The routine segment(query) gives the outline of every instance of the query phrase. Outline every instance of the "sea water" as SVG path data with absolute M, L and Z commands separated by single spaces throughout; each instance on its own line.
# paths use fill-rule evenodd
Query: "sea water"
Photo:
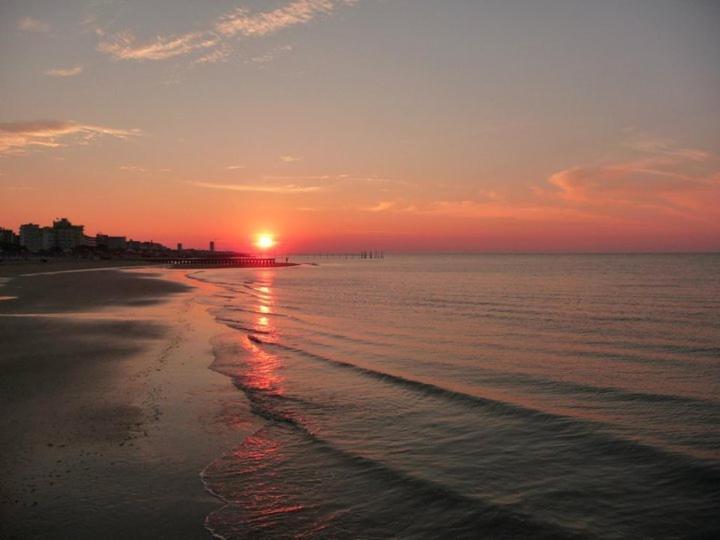
M 215 283 L 212 314 L 229 329 L 212 341 L 215 358 L 212 368 L 230 377 L 238 392 L 245 394 L 262 427 L 235 448 L 219 449 L 217 459 L 203 471 L 203 481 L 225 504 L 207 518 L 207 528 L 222 538 L 707 538 L 720 536 L 720 255 L 456 255 L 452 256 L 389 256 L 383 260 L 321 259 L 318 264 L 279 269 L 231 269 L 195 271 L 193 278 Z

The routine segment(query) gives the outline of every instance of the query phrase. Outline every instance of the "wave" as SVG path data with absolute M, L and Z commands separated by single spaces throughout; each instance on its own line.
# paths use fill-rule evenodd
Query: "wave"
M 522 389 L 530 387 L 546 390 L 561 390 L 564 395 L 568 393 L 602 396 L 630 403 L 637 402 L 656 404 L 669 403 L 681 405 L 689 409 L 705 409 L 708 414 L 719 414 L 720 401 L 682 395 L 630 390 L 611 386 L 604 386 L 550 378 L 518 372 L 499 371 L 480 367 L 470 362 L 452 365 L 471 367 L 475 373 L 483 373 L 483 379 L 491 382 Z M 621 357 L 610 353 L 603 354 L 599 352 L 593 353 L 574 350 L 570 351 L 561 351 L 548 350 L 546 354 L 551 354 L 563 356 L 583 356 L 609 358 Z M 375 352 L 373 358 L 384 359 L 396 359 L 398 355 L 383 355 Z M 342 336 L 324 332 L 316 332 L 321 336 L 345 340 Z M 371 342 L 348 337 L 347 341 L 358 344 L 371 344 Z M 312 341 L 313 345 L 318 345 L 331 349 L 332 345 Z M 523 351 L 529 350 L 517 347 L 510 350 Z M 276 342 L 260 342 L 271 345 L 278 345 Z M 507 349 L 498 345 L 498 349 Z
M 248 332 L 252 332 L 258 334 L 270 335 L 273 332 L 250 327 L 249 327 L 237 322 L 225 320 L 221 318 L 216 319 L 221 322 L 230 328 L 237 330 Z
M 565 394 L 582 394 L 600 396 L 604 398 L 611 398 L 628 403 L 637 402 L 656 404 L 670 403 L 684 406 L 689 409 L 704 409 L 709 414 L 720 414 L 718 410 L 720 402 L 694 397 L 680 395 L 628 390 L 616 387 L 585 384 L 573 381 L 566 381 L 513 372 L 499 372 L 486 370 L 493 382 L 499 382 L 505 385 L 517 386 L 521 388 L 534 387 L 541 389 L 561 390 Z
M 247 336 L 255 343 L 301 355 L 310 359 L 353 371 L 367 377 L 468 406 L 481 408 L 494 414 L 509 416 L 531 421 L 538 426 L 552 427 L 554 437 L 564 436 L 573 439 L 584 437 L 605 448 L 608 453 L 615 454 L 644 461 L 648 457 L 662 462 L 669 463 L 671 467 L 682 466 L 693 472 L 696 479 L 700 479 L 704 483 L 708 481 L 720 486 L 720 468 L 710 463 L 701 462 L 682 454 L 651 446 L 635 440 L 622 438 L 607 432 L 608 426 L 599 422 L 547 412 L 504 401 L 478 396 L 439 386 L 435 384 L 377 370 L 310 352 L 300 348 L 278 343 L 265 341 L 260 336 Z
M 237 358 L 238 343 L 234 341 L 227 342 L 219 335 L 214 341 L 213 352 L 219 364 L 224 364 L 228 357 L 234 358 L 241 371 L 228 371 L 217 365 L 217 371 L 230 377 L 234 386 L 247 395 L 251 412 L 267 421 L 276 428 L 284 426 L 312 442 L 314 451 L 332 455 L 334 459 L 342 462 L 343 471 L 338 472 L 338 478 L 347 476 L 346 468 L 354 468 L 362 477 L 372 477 L 374 482 L 386 485 L 380 491 L 390 491 L 405 504 L 411 500 L 426 511 L 431 507 L 447 521 L 441 526 L 437 523 L 425 523 L 423 527 L 438 530 L 451 527 L 456 537 L 476 537 L 478 529 L 490 531 L 497 538 L 580 538 L 584 536 L 554 524 L 542 522 L 508 505 L 500 505 L 460 493 L 443 484 L 415 476 L 378 460 L 346 450 L 321 437 L 303 421 L 288 405 L 300 405 L 305 413 L 314 409 L 324 409 L 322 405 L 299 397 L 277 392 L 271 387 L 256 385 L 253 374 L 242 372 L 243 360 Z M 214 461 L 202 471 L 201 478 L 209 492 L 224 502 L 226 506 L 208 516 L 206 526 L 218 538 L 234 537 L 237 531 L 215 521 L 223 513 L 237 511 L 226 508 L 236 503 L 238 495 L 226 487 L 227 472 L 226 463 L 231 469 L 240 467 L 245 458 L 235 449 Z M 268 344 L 250 333 L 247 338 L 255 344 Z M 281 514 L 295 511 L 293 507 L 269 510 Z M 247 509 L 243 510 L 243 527 L 247 527 Z M 297 525 L 292 525 L 293 536 L 297 537 Z M 247 484 L 243 483 L 239 490 L 248 491 Z M 382 536 L 394 535 L 392 530 Z M 349 486 L 346 492 L 351 493 L 353 489 Z
M 309 508 L 318 514 L 311 519 L 310 529 L 317 532 L 317 522 L 323 522 L 324 534 L 319 536 L 333 538 L 349 536 L 347 521 L 355 522 L 362 519 L 377 520 L 382 511 L 390 513 L 383 526 L 382 537 L 411 537 L 415 535 L 426 537 L 450 530 L 456 538 L 476 538 L 479 533 L 491 534 L 493 538 L 587 538 L 586 533 L 539 520 L 508 505 L 501 505 L 460 493 L 443 484 L 415 476 L 378 460 L 348 451 L 317 435 L 296 418 L 275 410 L 275 400 L 284 400 L 285 396 L 261 396 L 251 388 L 247 396 L 255 404 L 254 412 L 275 424 L 263 428 L 244 441 L 243 445 L 222 456 L 203 470 L 201 477 L 208 491 L 225 502 L 225 506 L 209 516 L 205 526 L 222 539 L 236 535 L 238 527 L 245 530 L 243 536 L 252 536 L 254 532 L 248 530 L 248 524 L 271 515 L 270 523 L 263 521 L 255 532 L 262 531 L 263 537 L 282 537 L 292 530 L 292 537 L 302 537 L 302 527 L 293 522 L 295 512 Z M 306 463 L 323 463 L 322 472 L 313 471 L 312 492 L 321 494 L 319 499 L 292 484 L 306 485 L 309 470 L 291 470 L 287 479 L 278 470 L 283 468 L 257 462 L 260 451 L 243 452 L 244 445 L 256 445 L 258 437 L 267 432 L 274 433 L 283 432 L 283 425 L 311 443 L 312 448 L 304 448 L 297 458 Z M 368 512 L 370 516 L 338 516 L 322 506 L 331 506 L 335 500 L 326 498 L 328 489 L 347 499 L 343 503 L 354 509 L 353 514 Z M 272 483 L 287 488 L 290 483 L 289 495 L 281 496 L 273 489 L 273 497 L 267 499 L 260 493 L 266 484 L 251 476 L 263 476 L 265 469 L 272 469 Z M 317 486 L 317 477 L 324 474 L 334 482 L 338 479 L 348 479 L 346 486 Z M 412 524 L 402 523 L 402 508 L 412 507 Z M 377 494 L 375 504 L 381 504 L 382 508 L 368 508 L 367 497 L 371 493 Z M 272 533 L 278 519 L 284 524 L 276 534 Z M 240 515 L 242 523 L 232 523 Z M 326 458 L 316 459 L 317 454 L 324 454 Z M 364 489 L 358 489 L 358 482 L 362 482 Z M 294 495 L 297 500 L 287 501 Z

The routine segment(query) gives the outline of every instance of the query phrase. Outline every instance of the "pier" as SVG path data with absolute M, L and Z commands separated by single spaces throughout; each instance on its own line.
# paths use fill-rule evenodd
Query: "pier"
M 278 263 L 275 258 L 267 257 L 254 257 L 250 256 L 232 257 L 220 257 L 216 256 L 202 257 L 187 257 L 169 256 L 167 257 L 156 257 L 147 259 L 148 262 L 166 264 L 174 268 L 210 268 L 231 267 L 250 268 L 292 266 L 292 263 Z

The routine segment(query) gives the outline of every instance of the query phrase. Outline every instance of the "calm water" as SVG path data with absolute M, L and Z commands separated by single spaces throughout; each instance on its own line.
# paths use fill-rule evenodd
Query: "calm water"
M 212 299 L 215 315 L 229 330 L 214 340 L 215 369 L 231 377 L 238 391 L 245 394 L 264 427 L 209 465 L 202 475 L 209 489 L 229 503 L 208 517 L 207 526 L 221 537 L 401 538 L 711 538 L 720 532 L 720 256 L 705 255 L 435 256 L 393 257 L 380 261 L 322 261 L 321 265 L 278 270 L 207 270 L 193 276 L 221 286 Z

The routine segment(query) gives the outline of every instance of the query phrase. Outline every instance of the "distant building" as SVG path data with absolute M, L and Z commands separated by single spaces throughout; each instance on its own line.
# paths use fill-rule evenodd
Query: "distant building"
M 183 249 L 183 244 L 181 243 L 177 243 L 177 251 L 182 251 Z
M 95 238 L 96 245 L 98 248 L 105 249 L 109 251 L 123 251 L 127 249 L 128 245 L 126 237 L 122 236 L 111 236 L 102 234 L 98 234 Z
M 55 230 L 51 227 L 44 227 L 41 229 L 42 239 L 42 251 L 50 251 L 56 249 L 57 245 L 57 236 Z
M 18 251 L 22 249 L 31 253 L 46 252 L 50 254 L 71 253 L 75 256 L 101 255 L 106 257 L 110 251 L 116 256 L 122 255 L 126 257 L 136 255 L 144 257 L 158 257 L 167 255 L 172 251 L 164 245 L 154 242 L 128 240 L 125 236 L 112 236 L 104 234 L 98 234 L 94 236 L 85 236 L 84 231 L 84 226 L 74 224 L 66 218 L 54 219 L 52 226 L 42 226 L 32 223 L 23 224 L 20 228 L 20 235 L 15 235 L 12 231 L 0 228 L 0 251 Z M 178 249 L 182 251 L 182 244 L 178 244 Z
M 74 225 L 66 218 L 60 218 L 53 221 L 53 229 L 55 233 L 55 241 L 56 247 L 65 252 L 71 251 L 78 247 L 86 245 L 85 243 L 84 226 L 80 225 Z
M 209 246 L 209 251 L 214 252 L 215 250 L 215 243 L 214 241 L 210 241 Z
M 39 225 L 31 223 L 20 225 L 20 245 L 32 253 L 41 251 L 43 248 L 43 234 Z
M 0 244 L 7 245 L 16 245 L 18 242 L 18 238 L 12 230 L 8 229 L 0 228 Z
M 164 254 L 172 250 L 163 245 L 152 241 L 136 241 L 131 239 L 127 241 L 127 250 L 133 252 L 151 256 Z

